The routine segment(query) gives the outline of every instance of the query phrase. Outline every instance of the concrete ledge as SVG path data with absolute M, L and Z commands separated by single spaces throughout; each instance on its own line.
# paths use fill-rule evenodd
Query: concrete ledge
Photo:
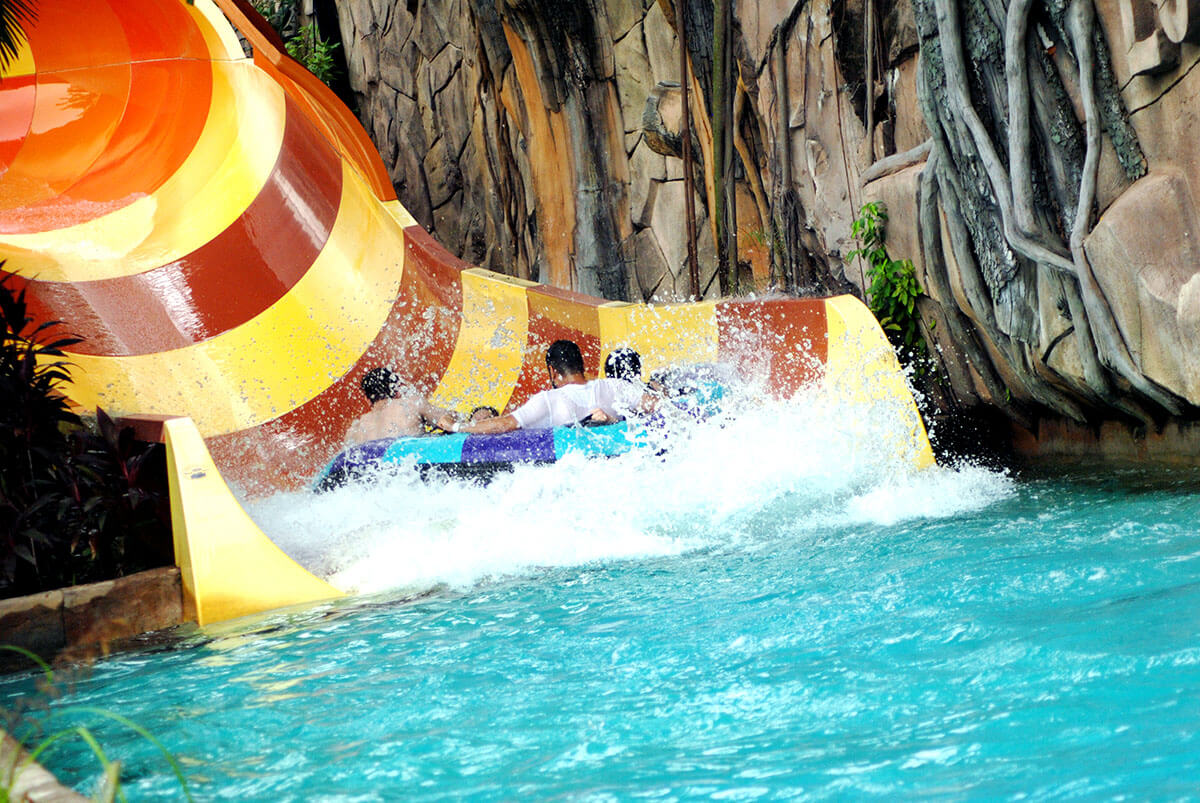
M 1034 432 L 1013 424 L 1013 449 L 1019 457 L 1036 462 L 1047 460 L 1083 460 L 1114 465 L 1200 466 L 1200 424 L 1170 422 L 1159 432 L 1147 432 L 1119 422 L 1106 422 L 1095 428 L 1086 427 L 1068 420 L 1046 419 L 1036 423 Z
M 141 633 L 173 627 L 183 621 L 182 596 L 179 570 L 175 567 L 163 567 L 108 581 L 0 601 L 0 643 L 25 648 L 47 661 L 72 662 L 108 652 Z M 0 671 L 12 671 L 28 667 L 29 660 L 11 651 L 0 651 Z

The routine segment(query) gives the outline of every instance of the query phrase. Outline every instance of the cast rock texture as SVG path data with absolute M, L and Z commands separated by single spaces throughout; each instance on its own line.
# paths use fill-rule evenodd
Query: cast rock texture
M 360 115 L 388 164 L 401 201 L 442 243 L 468 261 L 490 269 L 612 299 L 679 298 L 687 295 L 681 160 L 667 158 L 644 142 L 642 121 L 648 99 L 660 83 L 678 83 L 679 63 L 672 29 L 659 6 L 650 0 L 606 4 L 601 0 L 422 0 L 404 3 L 358 1 L 339 5 L 339 18 L 351 85 L 360 102 Z M 709 289 L 714 270 L 709 266 L 703 283 Z M 703 222 L 704 198 L 694 199 Z M 711 236 L 700 247 L 711 251 Z
M 1050 415 L 1089 423 L 1117 419 L 1153 425 L 1191 418 L 1200 402 L 1200 250 L 1195 201 L 1199 192 L 1200 0 L 746 0 L 734 3 L 734 138 L 738 250 L 745 286 L 827 294 L 867 284 L 862 264 L 845 262 L 852 223 L 864 201 L 883 200 L 890 215 L 886 242 L 892 258 L 912 258 L 927 296 L 919 307 L 948 387 L 946 406 L 995 405 L 1022 423 Z M 487 268 L 614 299 L 675 300 L 692 295 L 686 262 L 679 55 L 671 0 L 354 0 L 337 4 L 343 45 L 361 116 L 388 164 L 403 204 L 453 252 Z M 701 297 L 716 294 L 711 207 L 712 4 L 689 0 L 688 19 Z

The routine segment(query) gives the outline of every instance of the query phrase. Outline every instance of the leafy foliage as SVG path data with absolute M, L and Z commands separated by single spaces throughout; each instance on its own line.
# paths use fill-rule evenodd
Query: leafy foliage
M 101 410 L 97 410 L 96 431 L 90 430 L 71 408 L 59 387 L 71 377 L 63 350 L 81 340 L 61 333 L 58 321 L 35 324 L 28 312 L 24 289 L 14 292 L 12 276 L 0 280 L 0 319 L 4 325 L 0 349 L 0 485 L 0 598 L 117 576 L 172 562 L 168 498 L 165 486 L 165 456 L 160 445 L 137 443 L 130 428 L 121 429 Z
M 0 0 L 0 74 L 18 57 L 21 44 L 25 41 L 24 27 L 36 20 L 36 10 L 33 0 Z
M 331 83 L 336 65 L 333 56 L 333 51 L 339 46 L 321 37 L 317 25 L 313 23 L 302 27 L 296 36 L 286 41 L 286 47 L 289 55 L 301 63 L 316 77 L 327 85 Z
M 869 308 L 879 321 L 892 344 L 903 354 L 911 358 L 923 357 L 928 350 L 920 329 L 920 317 L 916 309 L 917 298 L 924 293 L 916 277 L 915 267 L 910 260 L 892 260 L 884 246 L 885 226 L 887 219 L 886 209 L 881 202 L 869 202 L 862 207 L 859 217 L 852 223 L 852 235 L 860 247 L 848 253 L 849 260 L 859 256 L 867 262 L 870 285 L 867 291 Z
M 254 7 L 280 35 L 284 40 L 288 55 L 305 66 L 316 77 L 327 85 L 331 85 L 337 65 L 333 54 L 339 44 L 322 38 L 316 23 L 300 26 L 296 0 L 255 0 Z

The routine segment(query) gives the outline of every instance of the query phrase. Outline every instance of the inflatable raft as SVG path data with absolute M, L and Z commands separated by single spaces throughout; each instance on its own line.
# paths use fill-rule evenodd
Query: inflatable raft
M 646 428 L 622 422 L 597 426 L 569 426 L 544 429 L 517 430 L 496 434 L 452 434 L 389 438 L 372 441 L 348 448 L 336 456 L 321 473 L 314 484 L 315 491 L 325 491 L 388 469 L 412 464 L 423 477 L 431 473 L 486 481 L 499 471 L 511 470 L 515 464 L 541 464 L 552 463 L 571 453 L 592 457 L 610 457 L 625 453 L 647 442 Z
M 661 445 L 661 438 L 651 436 L 651 431 L 661 431 L 669 425 L 661 407 L 659 412 L 633 423 L 625 421 L 604 425 L 577 425 L 543 429 L 518 430 L 496 434 L 447 434 L 385 438 L 350 447 L 338 454 L 322 471 L 313 485 L 315 491 L 323 491 L 391 469 L 412 464 L 423 478 L 432 473 L 485 481 L 499 471 L 511 470 L 515 464 L 550 464 L 571 453 L 592 457 L 613 457 L 654 442 Z M 664 386 L 665 402 L 679 414 L 696 421 L 706 419 L 719 412 L 726 386 L 711 377 L 712 369 L 702 366 L 700 371 L 693 368 L 668 377 L 672 383 Z

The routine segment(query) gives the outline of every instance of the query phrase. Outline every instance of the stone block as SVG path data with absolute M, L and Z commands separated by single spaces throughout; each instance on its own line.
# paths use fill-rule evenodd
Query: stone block
M 49 660 L 66 644 L 66 638 L 63 622 L 63 593 L 60 589 L 14 599 L 0 600 L 0 643 L 23 648 Z M 0 655 L 0 666 L 10 666 L 17 662 L 24 665 L 25 660 L 13 661 L 11 652 L 3 651 Z
M 623 242 L 621 247 L 622 257 L 636 279 L 636 286 L 641 295 L 639 300 L 649 300 L 654 296 L 664 279 L 671 275 L 660 247 L 651 229 L 642 229 Z
M 409 16 L 404 5 L 392 2 L 392 0 L 371 0 L 370 5 L 372 9 L 374 22 L 384 31 L 388 30 L 392 21 L 392 13 L 394 9 L 397 15 L 401 20 Z
M 438 122 L 438 132 L 446 144 L 447 151 L 451 159 L 457 159 L 472 131 L 473 118 L 477 111 L 470 88 L 471 78 L 465 70 L 458 70 L 435 95 L 435 115 Z
M 1186 171 L 1193 182 L 1200 176 L 1200 140 L 1191 136 L 1180 136 L 1180 132 L 1195 131 L 1200 124 L 1200 71 L 1193 66 L 1200 62 L 1200 49 L 1188 44 L 1187 67 L 1179 72 L 1150 78 L 1141 77 L 1132 79 L 1123 94 L 1131 110 L 1130 121 L 1136 131 L 1140 145 L 1152 170 L 1174 167 Z
M 607 15 L 608 27 L 608 32 L 615 44 L 619 45 L 632 35 L 640 39 L 640 31 L 634 31 L 640 24 L 649 6 L 657 5 L 657 0 L 623 0 L 619 2 L 602 4 Z
M 1040 356 L 1048 354 L 1047 365 L 1061 376 L 1074 379 L 1081 385 L 1085 384 L 1083 365 L 1078 348 L 1079 338 L 1073 333 L 1067 333 L 1075 324 L 1067 317 L 1068 305 L 1063 276 L 1051 270 L 1038 270 L 1037 275 L 1038 328 L 1040 337 L 1037 347 Z
M 622 128 L 625 133 L 640 130 L 641 125 L 641 117 L 650 89 L 653 85 L 650 76 L 650 66 L 645 50 L 640 21 L 631 33 L 613 46 L 616 65 L 615 80 L 623 119 Z
M 657 240 L 672 274 L 677 276 L 683 271 L 686 258 L 686 229 L 684 205 L 685 195 L 684 181 L 666 181 L 658 185 L 650 226 L 654 231 Z M 700 204 L 698 197 L 695 202 L 697 208 Z
M 679 55 L 675 33 L 673 27 L 666 19 L 660 4 L 655 3 L 646 13 L 643 23 L 647 57 L 650 68 L 650 77 L 653 82 L 670 81 L 679 82 Z
M 925 269 L 921 247 L 919 209 L 920 175 L 925 166 L 921 163 L 868 183 L 863 189 L 862 202 L 881 201 L 886 207 L 888 218 L 885 233 L 885 246 L 891 259 L 896 260 L 910 259 L 917 269 L 918 276 L 924 277 Z M 928 283 L 922 279 L 923 287 Z
M 174 567 L 164 567 L 104 582 L 63 589 L 63 626 L 67 643 L 74 646 L 106 645 L 119 642 L 140 634 L 175 626 L 182 621 L 182 597 L 179 570 Z
M 463 195 L 460 191 L 451 194 L 443 204 L 434 208 L 432 212 L 433 221 L 432 230 L 436 232 L 437 238 L 447 249 L 454 253 L 461 253 L 467 222 L 463 217 Z
M 641 143 L 635 150 L 629 161 L 630 185 L 630 210 L 631 220 L 639 227 L 649 226 L 652 219 L 658 184 L 667 179 L 666 173 L 665 158 Z
M 428 67 L 430 83 L 433 95 L 436 96 L 450 81 L 453 76 L 460 70 L 462 62 L 462 52 L 459 48 L 452 45 L 448 45 L 430 60 Z
M 427 2 L 416 16 L 414 26 L 411 32 L 412 39 L 417 45 L 425 60 L 430 61 L 446 46 L 449 41 L 444 17 L 446 9 L 439 9 L 439 4 Z
M 380 80 L 395 90 L 411 98 L 416 94 L 415 78 L 417 71 L 419 53 L 411 41 L 398 50 L 386 47 L 381 50 L 379 62 Z
M 896 152 L 905 152 L 919 145 L 928 139 L 930 135 L 921 112 L 917 96 L 917 88 L 918 58 L 914 57 L 898 65 L 894 71 L 892 85 L 895 99 L 896 115 L 894 135 Z
M 798 0 L 759 0 L 758 2 L 746 3 L 738 8 L 737 14 L 742 30 L 742 36 L 750 58 L 755 65 L 762 64 L 768 55 L 767 49 L 771 38 L 780 23 L 788 19 L 793 9 L 799 4 Z

